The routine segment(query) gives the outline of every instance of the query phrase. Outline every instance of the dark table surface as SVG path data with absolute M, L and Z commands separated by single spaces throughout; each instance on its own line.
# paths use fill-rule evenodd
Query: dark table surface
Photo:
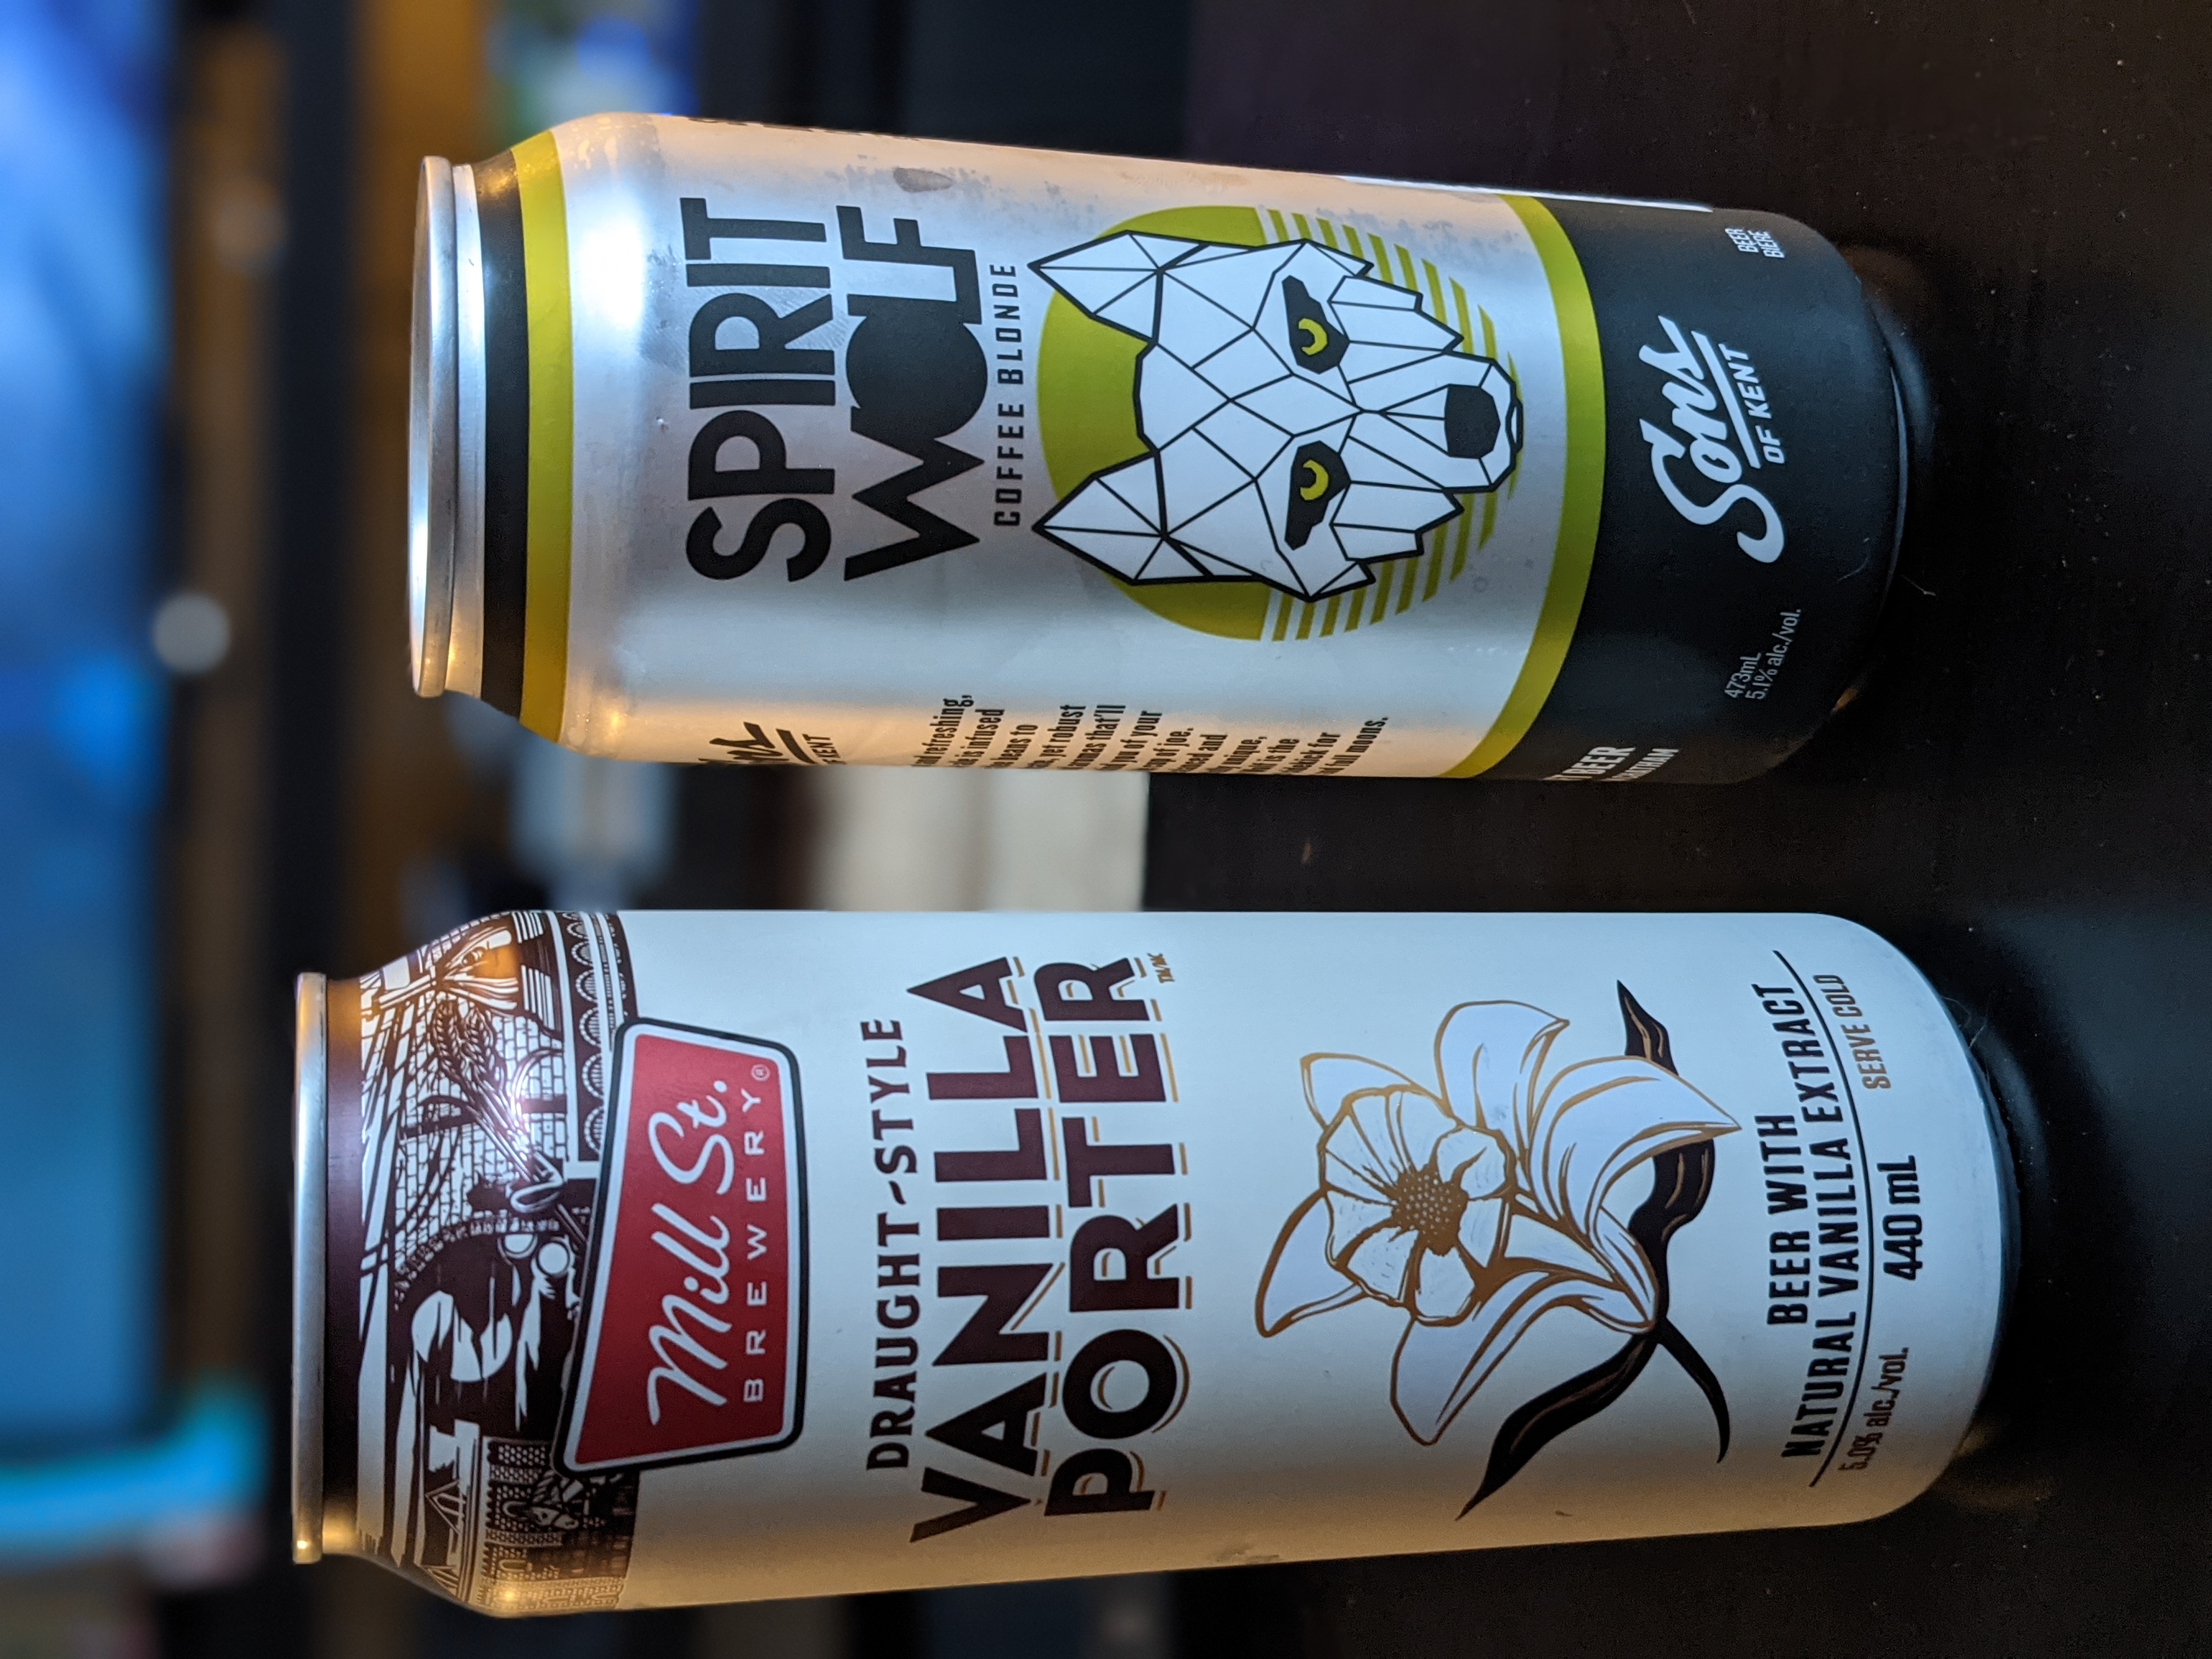
M 1931 307 L 1921 333 L 1941 418 L 1874 676 L 1861 700 L 1776 774 L 1723 788 L 1164 778 L 1155 782 L 1149 902 L 1188 908 L 1820 909 L 1853 917 L 1904 945 L 1944 987 L 2012 1093 L 2033 1100 L 2045 1146 L 2027 1183 L 2024 1272 L 1989 1417 L 2002 1431 L 1911 1507 L 1845 1528 L 1249 1570 L 1185 1581 L 1191 1638 L 1206 1652 L 1641 1654 L 2201 1652 L 2212 1632 L 2212 1039 L 2202 1008 L 2212 982 L 2212 757 L 2208 753 L 2212 325 L 2212 9 L 2164 4 L 1775 5 L 1758 0 L 1615 0 L 1581 6 L 1210 0 L 1198 9 L 1188 153 L 1234 162 L 1707 201 L 1791 214 L 1838 241 L 1901 254 L 1924 276 Z

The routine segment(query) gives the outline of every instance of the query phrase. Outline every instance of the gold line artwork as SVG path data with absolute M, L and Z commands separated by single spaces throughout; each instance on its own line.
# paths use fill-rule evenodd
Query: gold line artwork
M 1364 1301 L 1382 1303 L 1407 1314 L 1393 1363 L 1389 1401 L 1416 1441 L 1435 1444 L 1520 1341 L 1547 1316 L 1583 1316 L 1626 1339 L 1613 1358 L 1539 1395 L 1504 1419 L 1480 1486 L 1462 1514 L 1498 1490 L 1551 1440 L 1614 1402 L 1662 1348 L 1684 1369 L 1713 1408 L 1723 1457 L 1730 1434 L 1726 1401 L 1711 1369 L 1668 1316 L 1667 1243 L 1702 1210 L 1713 1184 L 1715 1139 L 1739 1125 L 1674 1072 L 1669 1034 L 1623 986 L 1617 988 L 1627 1040 L 1625 1054 L 1559 1064 L 1553 1054 L 1569 1022 L 1523 1002 L 1467 1002 L 1448 1011 L 1434 1039 L 1434 1085 L 1367 1057 L 1319 1052 L 1301 1062 L 1306 1103 L 1320 1128 L 1317 1187 L 1285 1220 L 1258 1285 L 1254 1312 L 1261 1336 L 1275 1338 L 1301 1321 Z M 1652 1187 L 1639 1202 L 1627 1182 L 1648 1168 Z

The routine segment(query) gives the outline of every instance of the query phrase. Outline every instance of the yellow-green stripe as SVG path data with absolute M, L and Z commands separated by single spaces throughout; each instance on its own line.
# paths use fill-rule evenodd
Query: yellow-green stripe
M 1587 588 L 1598 527 L 1604 480 L 1605 437 L 1604 387 L 1597 330 L 1589 287 L 1571 243 L 1553 214 L 1534 198 L 1510 195 L 1504 198 L 1518 216 L 1539 252 L 1553 297 L 1561 343 L 1566 405 L 1566 463 L 1560 522 L 1553 566 L 1533 640 L 1515 685 L 1490 732 L 1467 757 L 1441 775 L 1472 777 L 1501 763 L 1528 732 L 1551 693 L 1571 644 Z
M 514 147 L 522 220 L 527 301 L 530 374 L 527 587 L 520 720 L 532 732 L 557 741 L 561 734 L 565 698 L 569 616 L 574 440 L 572 329 L 565 197 L 555 140 L 543 133 Z

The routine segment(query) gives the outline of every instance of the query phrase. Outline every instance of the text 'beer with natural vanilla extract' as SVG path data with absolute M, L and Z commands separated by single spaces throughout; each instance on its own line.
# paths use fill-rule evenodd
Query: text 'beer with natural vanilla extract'
M 1851 923 L 1810 915 L 908 915 L 524 912 L 480 921 L 363 977 L 301 983 L 294 1469 L 296 1553 L 365 1555 L 473 1607 L 525 1613 L 1856 1521 L 1911 1500 L 1953 1459 L 1982 1396 L 2006 1297 L 2012 1237 L 2008 1145 L 1942 1000 L 1894 949 Z

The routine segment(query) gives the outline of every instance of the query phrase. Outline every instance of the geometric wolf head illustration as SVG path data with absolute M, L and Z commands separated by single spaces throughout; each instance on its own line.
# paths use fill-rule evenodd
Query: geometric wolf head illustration
M 1522 411 L 1513 380 L 1496 361 L 1460 351 L 1461 335 L 1423 312 L 1419 295 L 1370 276 L 1370 263 L 1309 240 L 1255 247 L 1125 231 L 1040 260 L 1032 267 L 1086 315 L 1148 342 L 1138 361 L 1135 399 L 1147 453 L 1097 474 L 1054 507 L 1037 526 L 1055 542 L 1130 583 L 1256 579 L 1309 601 L 1373 581 L 1369 563 L 1418 554 L 1420 534 L 1460 513 L 1459 495 L 1496 489 L 1513 469 L 1522 442 Z

